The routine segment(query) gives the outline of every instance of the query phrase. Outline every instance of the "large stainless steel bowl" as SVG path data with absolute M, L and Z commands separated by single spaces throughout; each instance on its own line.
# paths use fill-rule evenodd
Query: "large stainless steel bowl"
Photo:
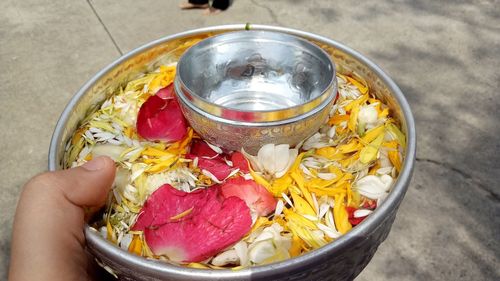
M 273 264 L 253 267 L 237 271 L 227 270 L 205 270 L 181 267 L 142 258 L 122 250 L 103 238 L 89 226 L 84 227 L 89 251 L 101 262 L 110 268 L 124 280 L 351 280 L 360 273 L 373 256 L 378 247 L 386 238 L 390 230 L 400 204 L 409 185 L 415 160 L 416 141 L 414 120 L 408 104 L 403 94 L 391 78 L 372 62 L 357 52 L 333 40 L 306 32 L 284 28 L 259 25 L 252 25 L 249 29 L 284 32 L 307 39 L 321 47 L 329 54 L 335 63 L 339 73 L 355 72 L 366 80 L 371 88 L 390 108 L 395 118 L 400 122 L 407 139 L 405 157 L 401 172 L 385 202 L 371 215 L 360 224 L 332 243 L 298 257 Z M 63 112 L 56 126 L 51 142 L 49 154 L 49 170 L 55 170 L 64 168 L 65 147 L 75 130 L 86 115 L 95 110 L 116 88 L 144 71 L 153 69 L 162 64 L 178 60 L 183 50 L 178 50 L 186 41 L 195 38 L 205 38 L 212 35 L 232 31 L 243 30 L 249 26 L 241 24 L 199 29 L 168 36 L 140 47 L 123 56 L 99 72 L 84 85 L 71 100 Z
M 178 63 L 175 87 L 184 114 L 195 131 L 208 141 L 228 150 L 239 150 L 243 147 L 247 151 L 255 154 L 264 144 L 271 143 L 279 144 L 287 143 L 293 146 L 316 132 L 326 119 L 337 92 L 336 86 L 335 67 L 328 54 L 315 44 L 301 38 L 284 33 L 267 31 L 238 31 L 223 34 L 208 38 L 191 47 L 183 54 Z

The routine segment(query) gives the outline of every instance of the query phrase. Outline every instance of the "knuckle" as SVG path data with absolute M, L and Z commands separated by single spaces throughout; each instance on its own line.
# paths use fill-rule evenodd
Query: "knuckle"
M 53 186 L 57 183 L 57 179 L 54 174 L 54 173 L 50 172 L 46 172 L 37 175 L 30 179 L 24 187 L 24 191 L 37 190 L 43 188 L 47 188 Z

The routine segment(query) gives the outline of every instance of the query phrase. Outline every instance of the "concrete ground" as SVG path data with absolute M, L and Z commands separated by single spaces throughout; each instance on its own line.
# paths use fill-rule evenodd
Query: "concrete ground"
M 493 0 L 460 1 L 382 0 L 368 1 L 286 0 L 236 0 L 228 11 L 212 17 L 201 16 L 200 11 L 179 11 L 177 0 L 112 1 L 108 0 L 74 1 L 50 0 L 2 0 L 0 4 L 0 184 L 1 191 L 0 202 L 0 279 L 5 280 L 8 266 L 12 219 L 19 191 L 28 178 L 46 169 L 48 146 L 53 129 L 62 110 L 79 87 L 99 70 L 123 54 L 145 43 L 163 36 L 190 29 L 221 24 L 247 22 L 291 27 L 317 33 L 339 41 L 363 53 L 378 64 L 393 77 L 408 99 L 416 119 L 418 136 L 418 155 L 413 181 L 399 212 L 391 233 L 374 258 L 357 280 L 500 280 L 500 115 L 497 110 L 500 106 L 499 92 L 500 84 L 500 2 Z

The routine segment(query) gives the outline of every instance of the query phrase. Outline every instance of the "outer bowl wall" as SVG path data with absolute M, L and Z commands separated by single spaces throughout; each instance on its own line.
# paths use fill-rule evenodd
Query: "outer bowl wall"
M 335 41 L 310 33 L 286 28 L 258 25 L 252 25 L 251 30 L 266 30 L 284 32 L 305 38 L 317 44 L 330 54 L 336 65 L 338 73 L 355 73 L 365 79 L 380 99 L 390 107 L 394 116 L 401 124 L 402 129 L 408 138 L 402 170 L 391 192 L 383 204 L 371 215 L 360 224 L 334 242 L 298 257 L 269 265 L 253 267 L 237 271 L 225 270 L 206 270 L 181 267 L 142 258 L 122 250 L 101 237 L 97 232 L 87 225 L 85 231 L 88 249 L 98 260 L 111 269 L 123 280 L 332 280 L 351 280 L 359 274 L 371 259 L 378 247 L 385 239 L 389 233 L 398 208 L 409 185 L 414 165 L 416 146 L 415 124 L 409 105 L 397 85 L 375 64 L 357 52 Z M 145 71 L 151 70 L 162 64 L 177 60 L 183 51 L 177 48 L 190 39 L 204 37 L 224 32 L 247 29 L 247 25 L 239 24 L 204 28 L 165 37 L 138 48 L 123 56 L 98 73 L 81 88 L 71 100 L 63 112 L 56 126 L 51 142 L 49 153 L 49 170 L 67 168 L 64 152 L 67 143 L 83 118 L 95 110 L 116 88 Z

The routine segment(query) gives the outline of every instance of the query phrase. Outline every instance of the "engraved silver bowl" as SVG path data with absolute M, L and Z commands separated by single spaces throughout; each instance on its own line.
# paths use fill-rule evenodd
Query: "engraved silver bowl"
M 295 145 L 317 131 L 328 116 L 329 109 L 337 93 L 335 71 L 335 66 L 326 52 L 316 45 L 306 40 L 286 33 L 272 31 L 237 31 L 211 37 L 202 41 L 188 49 L 178 62 L 175 89 L 183 111 L 190 124 L 203 138 L 228 150 L 238 150 L 243 147 L 248 151 L 254 153 L 265 144 L 270 143 Z
M 123 250 L 100 236 L 96 230 L 87 225 L 84 229 L 88 251 L 103 265 L 113 272 L 122 280 L 243 280 L 352 280 L 363 270 L 375 253 L 378 247 L 388 235 L 400 204 L 410 183 L 416 155 L 416 137 L 414 120 L 409 106 L 402 92 L 389 76 L 374 63 L 361 54 L 333 40 L 307 32 L 286 28 L 252 24 L 249 29 L 282 32 L 300 37 L 316 44 L 326 51 L 336 64 L 336 72 L 343 74 L 349 74 L 353 72 L 365 79 L 377 97 L 389 106 L 394 117 L 400 124 L 407 138 L 405 157 L 400 174 L 384 203 L 360 224 L 335 241 L 298 257 L 267 265 L 248 268 L 236 271 L 230 270 L 206 270 L 176 266 L 159 261 L 145 259 Z M 218 34 L 248 29 L 248 25 L 237 24 L 204 28 L 171 35 L 152 42 L 138 48 L 121 57 L 93 76 L 73 97 L 64 110 L 58 121 L 50 144 L 48 166 L 51 171 L 67 168 L 65 148 L 82 120 L 89 114 L 95 111 L 117 88 L 147 71 L 152 71 L 160 65 L 178 61 L 184 50 L 178 48 L 190 40 L 209 37 Z

